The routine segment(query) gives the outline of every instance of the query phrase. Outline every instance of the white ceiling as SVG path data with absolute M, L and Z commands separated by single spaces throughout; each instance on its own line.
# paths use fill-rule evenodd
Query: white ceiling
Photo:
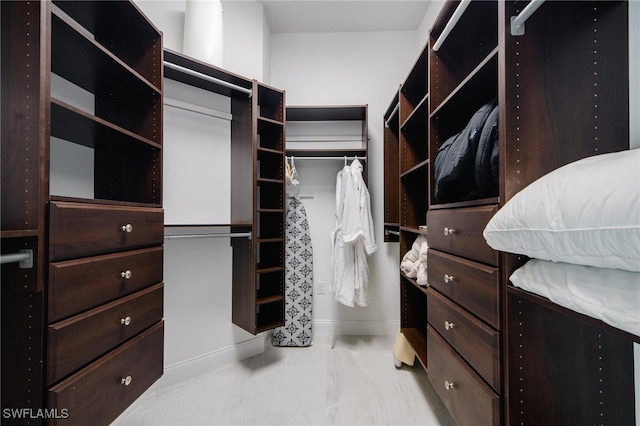
M 344 32 L 387 31 L 411 31 L 417 29 L 431 1 L 419 0 L 357 0 L 353 1 L 335 0 L 262 0 L 267 20 L 272 33 Z

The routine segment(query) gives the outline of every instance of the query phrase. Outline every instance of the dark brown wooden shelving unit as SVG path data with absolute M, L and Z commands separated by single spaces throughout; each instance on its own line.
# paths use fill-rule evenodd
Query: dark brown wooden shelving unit
M 27 248 L 34 250 L 32 269 L 20 269 L 17 264 L 2 264 L 2 408 L 69 410 L 68 424 L 108 424 L 163 374 L 163 331 L 162 88 L 162 35 L 132 2 L 75 2 L 55 1 L 2 2 L 2 219 L 0 235 L 3 254 Z M 69 145 L 90 148 L 93 174 L 77 178 L 93 192 L 82 197 L 63 186 L 61 194 L 50 194 L 56 178 L 51 171 L 59 167 L 52 136 Z M 92 105 L 80 108 L 56 97 L 58 89 L 54 75 L 92 96 Z M 41 419 L 13 419 L 3 419 L 3 424 L 41 424 Z M 72 91 L 64 97 L 74 98 Z M 54 418 L 46 423 L 58 424 Z
M 233 249 L 232 284 L 232 322 L 254 335 L 282 325 L 284 320 L 284 182 L 285 92 L 172 51 L 165 51 L 165 77 L 208 91 L 229 97 L 231 101 L 231 224 L 206 224 L 202 226 L 228 226 L 232 233 L 250 233 L 251 238 L 233 238 L 231 242 Z
M 632 342 L 639 339 L 509 285 L 509 275 L 527 259 L 491 250 L 482 237 L 483 228 L 498 208 L 535 179 L 560 166 L 591 155 L 628 149 L 628 65 L 627 2 L 546 2 L 528 19 L 524 36 L 511 36 L 510 19 L 521 12 L 527 1 L 471 1 L 436 52 L 432 49 L 462 1 L 446 1 L 430 32 L 427 44 L 400 90 L 400 123 L 389 120 L 395 99 L 385 114 L 385 122 L 394 123 L 393 131 L 385 129 L 385 160 L 395 162 L 395 126 L 399 126 L 399 221 L 401 257 L 421 231 L 418 225 L 427 224 L 429 287 L 426 291 L 401 274 L 401 328 L 426 370 L 434 387 L 458 424 L 587 424 L 606 419 L 614 424 L 634 423 Z M 463 129 L 475 110 L 495 98 L 499 105 L 499 195 L 437 204 L 434 194 L 434 170 L 431 166 L 442 143 Z M 619 384 L 596 382 L 594 372 L 598 363 L 610 373 L 606 377 L 620 378 Z M 412 144 L 427 129 L 427 147 Z M 394 203 L 385 203 L 385 218 L 394 218 Z M 384 193 L 398 194 L 390 177 Z M 426 87 L 421 77 L 424 72 L 429 77 Z

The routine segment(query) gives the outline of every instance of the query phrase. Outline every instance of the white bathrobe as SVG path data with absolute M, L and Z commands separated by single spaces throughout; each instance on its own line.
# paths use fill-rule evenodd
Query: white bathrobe
M 332 275 L 330 289 L 335 295 L 336 300 L 345 305 L 352 307 L 356 304 L 360 306 L 367 306 L 369 302 L 368 287 L 368 270 L 367 257 L 377 250 L 375 243 L 373 224 L 370 203 L 370 195 L 362 177 L 363 166 L 356 158 L 350 166 L 346 166 L 338 173 L 336 183 L 336 229 L 331 233 Z

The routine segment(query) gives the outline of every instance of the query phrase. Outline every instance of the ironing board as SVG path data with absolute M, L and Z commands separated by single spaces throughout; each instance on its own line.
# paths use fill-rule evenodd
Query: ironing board
M 275 346 L 309 346 L 312 342 L 312 320 L 313 272 L 313 256 L 311 240 L 305 208 L 299 199 L 293 198 L 289 203 L 286 216 L 285 235 L 285 320 L 284 325 L 273 330 L 271 343 Z

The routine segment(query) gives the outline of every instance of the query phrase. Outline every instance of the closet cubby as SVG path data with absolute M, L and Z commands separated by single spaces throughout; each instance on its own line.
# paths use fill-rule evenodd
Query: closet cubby
M 428 180 L 427 169 L 422 166 L 413 171 L 403 174 L 400 178 L 400 227 L 415 230 L 426 223 L 426 213 L 428 209 L 428 198 L 427 194 Z
M 427 210 L 429 288 L 425 291 L 401 273 L 400 278 L 402 332 L 417 352 L 439 397 L 459 424 L 545 424 L 596 423 L 608 418 L 614 423 L 633 423 L 631 378 L 633 366 L 629 349 L 637 338 L 621 332 L 510 285 L 509 276 L 526 260 L 519 256 L 494 251 L 486 244 L 481 232 L 495 212 L 524 187 L 545 174 L 565 164 L 591 155 L 628 149 L 628 2 L 545 2 L 527 20 L 524 35 L 511 35 L 511 20 L 527 6 L 527 2 L 499 0 L 495 1 L 446 1 L 430 31 L 428 42 L 428 90 L 426 115 L 420 112 L 422 97 L 402 95 L 407 87 L 423 87 L 405 82 L 400 89 L 400 197 L 400 256 L 407 252 L 420 230 L 422 208 Z M 463 130 L 477 109 L 495 99 L 499 109 L 498 195 L 436 203 L 433 163 L 439 148 L 449 138 Z M 422 150 L 410 145 L 425 127 L 428 134 L 428 152 L 421 167 Z M 597 381 L 596 364 L 608 370 L 605 380 Z M 389 130 L 384 137 L 393 146 L 393 133 Z M 388 124 L 392 109 L 390 105 L 384 119 Z M 385 157 L 393 160 L 393 153 L 385 148 Z M 620 386 L 608 384 L 621 376 Z M 410 77 L 422 66 L 414 65 Z M 412 123 L 415 116 L 424 123 Z M 447 31 L 446 40 L 438 40 Z
M 402 126 L 419 106 L 425 105 L 429 88 L 428 87 L 428 52 L 425 46 L 422 50 L 400 88 L 400 100 L 401 104 L 400 115 L 400 120 Z
M 282 287 L 284 282 L 284 269 L 279 269 L 266 273 L 260 273 L 257 277 L 257 300 L 267 300 L 270 298 L 281 296 L 283 291 Z
M 260 117 L 258 120 L 258 143 L 259 149 L 272 150 L 277 152 L 275 153 L 282 153 L 283 149 L 283 128 L 282 124 L 283 123 Z
M 15 264 L 2 264 L 2 346 L 14 348 L 2 356 L 2 406 L 50 410 L 68 409 L 73 423 L 109 424 L 163 374 L 162 254 L 163 250 L 162 167 L 162 61 L 162 35 L 132 2 L 54 1 L 1 2 L 2 105 L 2 255 L 14 250 L 33 249 L 33 267 L 22 270 Z M 134 327 L 106 317 L 118 306 L 133 306 Z M 124 386 L 119 371 L 132 378 L 134 385 Z M 25 419 L 4 419 L 8 425 Z M 101 394 L 100 401 L 85 396 Z
M 426 335 L 427 326 L 426 305 L 426 291 L 416 284 L 415 280 L 405 277 L 407 276 L 401 275 L 400 282 L 401 318 L 401 329 L 404 336 L 416 353 L 418 359 L 424 368 L 428 370 Z

